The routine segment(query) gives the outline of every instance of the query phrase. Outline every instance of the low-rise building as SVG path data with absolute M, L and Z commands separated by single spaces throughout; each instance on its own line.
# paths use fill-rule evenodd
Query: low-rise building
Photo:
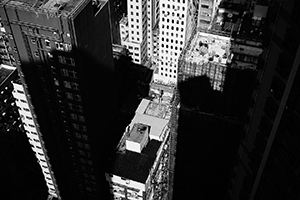
M 106 173 L 106 179 L 109 183 L 112 199 L 155 199 L 156 197 L 167 193 L 162 193 L 167 190 L 167 182 L 168 170 L 167 166 L 168 160 L 168 138 L 170 130 L 169 125 L 170 114 L 171 114 L 170 106 L 157 100 L 150 101 L 152 100 L 143 99 L 137 109 L 134 117 L 131 122 L 127 127 L 125 132 L 118 145 L 115 154 L 110 160 Z

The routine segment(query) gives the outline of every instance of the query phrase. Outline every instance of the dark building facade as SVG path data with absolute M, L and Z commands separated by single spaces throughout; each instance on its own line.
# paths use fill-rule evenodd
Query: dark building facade
M 300 10 L 300 3 L 296 0 L 274 0 L 269 3 L 264 34 L 265 51 L 262 57 L 264 61 L 264 65 L 258 76 L 259 87 L 253 92 L 254 106 L 248 110 L 251 115 L 250 123 L 245 128 L 246 133 L 245 138 L 239 147 L 239 151 L 229 188 L 230 199 L 234 200 L 239 199 L 263 200 L 270 199 L 300 199 L 300 165 L 299 124 L 300 120 L 299 105 L 300 99 L 299 87 L 300 73 L 299 69 L 300 59 L 300 52 L 299 48 L 300 40 L 299 36 L 300 32 L 299 16 Z
M 1 199 L 11 200 L 20 198 L 36 200 L 47 198 L 47 189 L 44 183 L 43 176 L 26 137 L 25 130 L 21 120 L 15 100 L 13 96 L 13 86 L 12 82 L 18 81 L 17 71 L 15 67 L 5 65 L 1 64 L 0 67 L 0 180 L 1 178 L 0 186 L 2 189 L 0 196 Z
M 110 12 L 111 26 L 112 40 L 113 44 L 117 44 L 119 45 L 121 44 L 120 31 L 120 23 L 119 23 L 122 17 L 126 14 L 127 10 L 127 1 L 125 0 L 111 0 L 109 1 L 110 5 Z
M 24 89 L 29 107 L 34 119 L 35 124 L 38 128 L 38 135 L 44 139 L 42 147 L 47 154 L 47 162 L 50 163 L 52 169 L 51 173 L 55 178 L 57 198 L 66 199 L 98 199 L 103 196 L 105 179 L 102 167 L 105 160 L 105 152 L 109 146 L 109 137 L 115 132 L 112 123 L 114 115 L 115 98 L 114 73 L 109 16 L 109 6 L 107 1 L 78 0 L 74 1 L 67 0 L 63 1 L 49 0 L 45 1 L 21 0 L 14 1 L 6 0 L 0 2 L 0 12 L 6 32 L 9 37 L 9 42 Z

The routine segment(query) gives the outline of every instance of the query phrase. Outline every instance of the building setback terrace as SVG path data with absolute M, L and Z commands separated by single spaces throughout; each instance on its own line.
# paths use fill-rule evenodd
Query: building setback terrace
M 0 4 L 6 5 L 22 7 L 26 9 L 34 9 L 34 10 L 43 12 L 48 13 L 64 14 L 67 15 L 74 11 L 83 4 L 88 2 L 90 1 L 84 0 L 4 0 L 0 2 Z M 102 0 L 94 0 L 92 5 L 95 5 L 100 8 L 103 5 L 108 1 Z
M 159 148 L 162 142 L 152 139 L 147 144 L 140 153 L 128 150 L 124 150 L 123 152 L 118 152 L 114 155 L 113 159 L 111 159 L 108 165 L 108 173 L 112 174 L 128 179 L 142 183 L 145 183 L 149 174 L 150 170 L 153 165 L 156 158 L 156 155 Z M 122 145 L 121 146 L 125 145 L 125 143 Z

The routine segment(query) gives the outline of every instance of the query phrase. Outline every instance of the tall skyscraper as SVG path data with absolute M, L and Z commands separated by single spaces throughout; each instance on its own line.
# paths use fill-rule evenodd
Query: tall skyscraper
M 132 57 L 134 63 L 138 64 L 145 65 L 147 60 L 147 0 L 131 0 L 127 2 L 127 16 L 121 19 L 120 26 L 121 26 L 120 31 L 126 29 L 125 36 L 121 35 L 121 44 L 126 46 L 128 48 L 130 56 Z
M 299 139 L 299 123 L 300 119 L 299 114 L 299 87 L 300 41 L 299 36 L 300 32 L 299 17 L 300 5 L 299 1 L 274 0 L 269 1 L 264 36 L 266 47 L 263 55 L 264 65 L 263 70 L 258 77 L 259 87 L 253 95 L 255 103 L 251 110 L 252 116 L 249 124 L 246 128 L 246 135 L 245 140 L 240 146 L 239 151 L 239 155 L 236 161 L 236 167 L 232 175 L 232 182 L 230 188 L 230 199 L 247 199 L 251 200 L 256 199 L 299 199 L 300 175 L 299 158 L 300 152 Z
M 5 0 L 0 2 L 0 13 L 8 37 L 9 51 L 13 56 L 19 73 L 22 84 L 14 84 L 15 90 L 14 97 L 20 100 L 19 104 L 24 118 L 23 122 L 28 126 L 27 131 L 32 149 L 36 152 L 45 177 L 50 194 L 59 199 L 98 199 L 102 196 L 104 181 L 103 161 L 105 158 L 105 151 L 109 146 L 109 138 L 114 132 L 112 123 L 113 121 L 115 101 L 114 74 L 109 17 L 109 7 L 107 1 L 93 0 L 80 0 L 76 1 L 66 0 L 61 1 L 55 0 L 40 1 L 22 0 Z
M 182 50 L 185 43 L 186 35 L 186 31 L 188 15 L 188 0 L 170 1 L 165 0 L 161 0 L 159 3 L 160 10 L 159 17 L 159 55 L 158 64 L 153 75 L 154 82 L 159 82 L 165 84 L 175 84 L 177 79 L 177 66 L 178 58 Z

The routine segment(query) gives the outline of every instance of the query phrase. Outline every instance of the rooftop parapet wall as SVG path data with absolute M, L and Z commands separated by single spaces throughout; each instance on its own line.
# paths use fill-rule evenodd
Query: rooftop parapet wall
M 14 7 L 19 7 L 17 8 L 22 9 L 38 13 L 46 13 L 50 15 L 51 16 L 57 16 L 64 15 L 62 16 L 76 15 L 77 10 L 81 7 L 89 3 L 90 2 L 92 2 L 92 6 L 93 5 L 99 8 L 100 8 L 108 1 L 104 0 L 3 0 L 0 2 L 0 6 L 3 5 Z

